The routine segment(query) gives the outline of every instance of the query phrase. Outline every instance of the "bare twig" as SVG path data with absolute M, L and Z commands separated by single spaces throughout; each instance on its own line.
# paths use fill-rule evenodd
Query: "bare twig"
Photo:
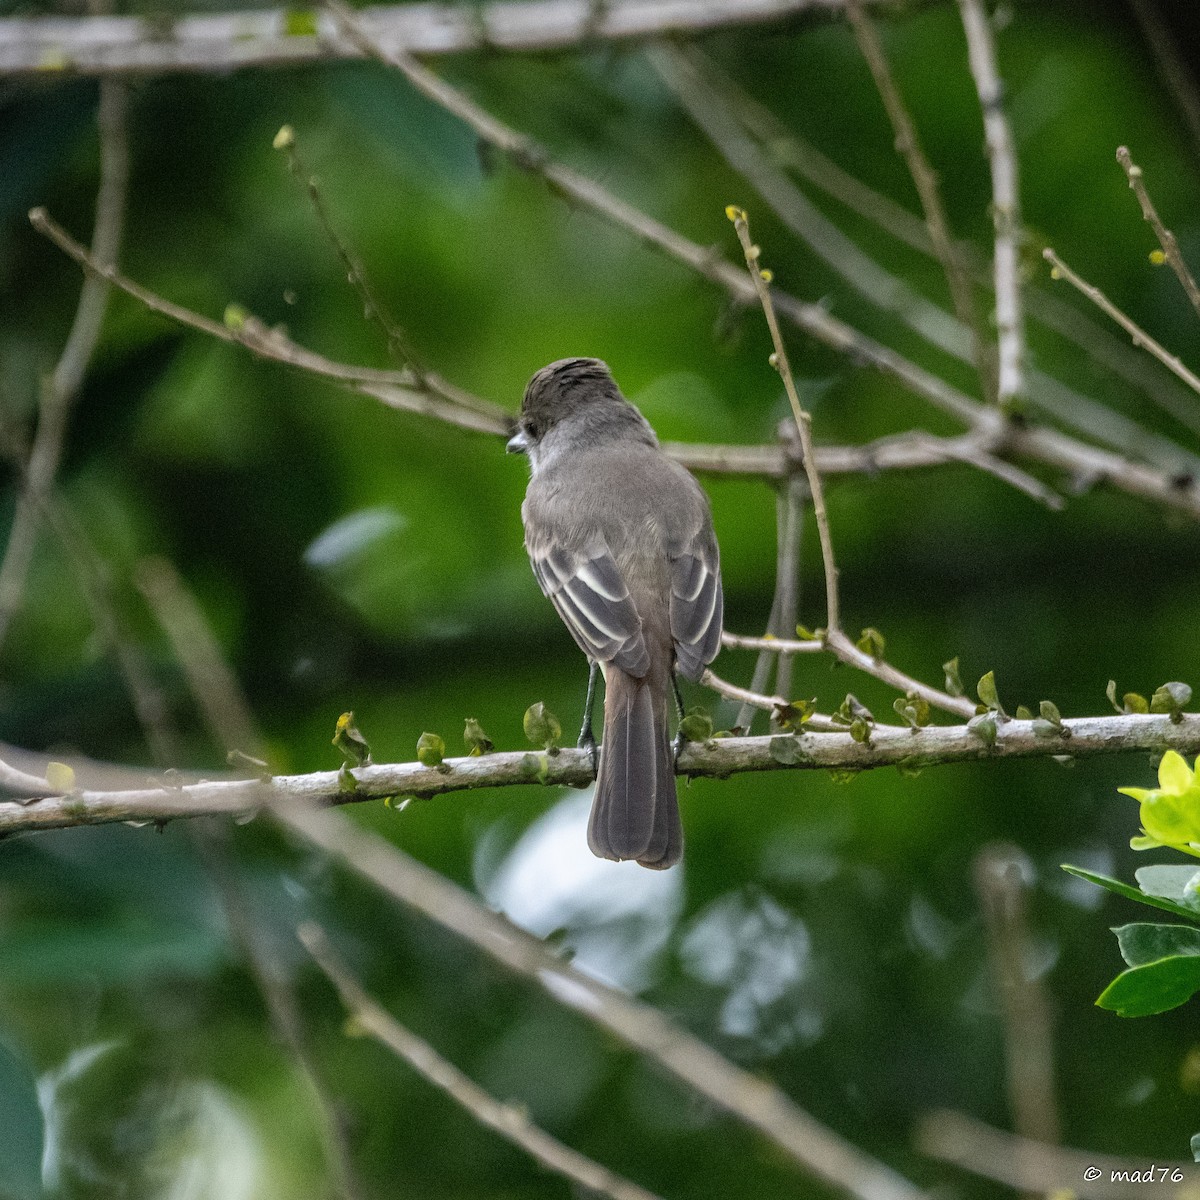
M 824 568 L 828 630 L 832 633 L 840 629 L 838 576 L 821 480 L 815 464 L 811 432 L 811 417 L 804 409 L 796 389 L 768 285 L 772 275 L 761 266 L 759 248 L 752 243 L 745 212 L 732 206 L 727 210 L 742 246 L 748 270 L 764 313 L 774 347 L 772 365 L 780 375 L 790 403 L 803 450 L 803 461 L 813 503 Z
M 692 268 L 742 302 L 754 302 L 756 293 L 744 273 L 708 248 L 696 244 L 617 197 L 581 173 L 553 161 L 542 147 L 504 124 L 404 51 L 387 49 L 374 42 L 341 0 L 326 0 L 345 31 L 365 52 L 400 71 L 416 90 L 466 123 L 476 135 L 509 157 L 518 168 L 541 176 L 556 192 L 594 212 Z M 824 344 L 862 363 L 891 374 L 936 406 L 971 424 L 981 406 L 937 377 L 828 314 L 822 307 L 780 294 L 776 307 L 794 324 Z
M 926 224 L 885 195 L 862 183 L 781 122 L 765 107 L 752 98 L 694 45 L 686 45 L 681 49 L 770 158 L 904 244 L 931 257 L 936 257 Z M 1089 359 L 1109 370 L 1179 420 L 1189 425 L 1196 419 L 1195 400 L 1171 380 L 1145 371 L 1142 359 L 1104 327 L 1035 284 L 1026 288 L 1023 297 L 1030 316 L 1085 351 Z M 967 262 L 977 282 L 991 290 L 994 278 L 990 266 L 985 267 L 968 242 L 954 246 L 959 258 Z M 1036 390 L 1039 376 L 1031 375 L 1031 387 Z
M 0 20 L 0 76 L 188 72 L 221 72 L 253 66 L 292 66 L 362 56 L 362 49 L 343 35 L 338 24 L 320 12 L 298 18 L 294 9 L 186 15 L 167 22 L 157 17 L 12 17 Z M 503 0 L 465 9 L 432 2 L 363 9 L 362 25 L 386 47 L 397 47 L 422 56 L 479 51 L 536 51 L 603 41 L 621 42 L 735 26 L 776 22 L 807 12 L 836 12 L 842 0 L 608 0 L 600 7 L 591 0 Z
M 1169 31 L 1154 0 L 1130 0 L 1131 6 L 1149 45 L 1162 77 L 1182 114 L 1192 139 L 1194 150 L 1200 154 L 1200 94 L 1189 64 L 1181 53 Z
M 341 815 L 305 805 L 275 810 L 277 819 L 395 898 L 468 941 L 503 966 L 541 985 L 560 1003 L 603 1028 L 727 1112 L 764 1134 L 800 1165 L 836 1189 L 862 1200 L 917 1200 L 921 1193 L 908 1181 L 811 1117 L 768 1081 L 739 1068 L 653 1007 L 591 978 L 556 955 L 544 943 L 516 927 L 444 877 L 404 853 L 383 838 L 358 827 Z
M 95 548 L 69 509 L 51 495 L 39 498 L 37 515 L 46 522 L 62 545 L 99 633 L 112 652 L 123 677 L 136 715 L 154 759 L 163 768 L 172 768 L 182 760 L 180 736 L 171 718 L 170 703 L 149 665 L 141 645 L 129 635 L 119 615 L 115 584 L 109 564 Z
M 237 750 L 258 759 L 265 759 L 264 742 L 235 677 L 224 657 L 195 597 L 188 591 L 172 563 L 160 556 L 141 560 L 133 580 L 165 632 L 209 727 L 223 752 Z
M 389 406 L 431 417 L 474 431 L 503 435 L 511 432 L 511 416 L 501 407 L 471 396 L 426 373 L 419 381 L 411 370 L 385 371 L 340 364 L 296 344 L 277 330 L 269 329 L 253 317 L 241 313 L 227 323 L 214 321 L 161 297 L 109 267 L 102 265 L 39 207 L 28 214 L 33 227 L 57 245 L 91 275 L 102 278 L 158 314 L 217 339 L 243 347 L 258 356 L 330 379 L 359 393 L 377 398 Z
M 1134 1200 L 1145 1195 L 1146 1184 L 1139 1173 L 1148 1169 L 1147 1161 L 1123 1159 L 1088 1151 L 1065 1149 L 1005 1133 L 963 1113 L 943 1110 L 930 1113 L 921 1123 L 915 1138 L 918 1151 L 1022 1191 L 1047 1195 L 1070 1193 L 1088 1200 Z M 1158 1194 L 1170 1200 L 1183 1200 L 1192 1194 L 1200 1177 L 1200 1168 L 1191 1162 L 1154 1160 L 1152 1175 Z
M 1096 287 L 1085 280 L 1068 266 L 1053 249 L 1047 247 L 1043 252 L 1043 257 L 1052 266 L 1052 277 L 1064 279 L 1068 282 L 1130 335 L 1135 346 L 1144 350 L 1157 359 L 1190 388 L 1200 396 L 1200 378 L 1152 337 L 1143 330 Z
M 1060 1140 L 1060 1125 L 1054 1087 L 1053 1037 L 1049 1002 L 1042 981 L 1031 973 L 1024 879 L 1025 858 L 1016 846 L 993 844 L 985 847 L 976 858 L 974 876 L 983 916 L 993 977 L 1000 996 L 1005 1036 L 1008 1094 L 1015 1133 L 1052 1144 Z
M 112 271 L 104 271 L 40 209 L 30 219 L 85 269 L 99 273 L 155 311 L 267 357 L 348 382 L 377 380 L 394 386 L 374 388 L 363 382 L 359 389 L 391 405 L 479 431 L 503 435 L 509 430 L 507 410 L 458 393 L 452 405 L 411 390 L 412 377 L 402 372 L 376 372 L 341 366 L 299 347 L 250 320 L 238 334 L 159 297 Z M 754 300 L 754 285 L 740 269 L 621 201 L 576 172 L 549 162 L 538 148 L 498 123 L 460 94 L 448 88 L 451 109 L 527 169 L 538 171 L 559 191 L 658 248 L 723 288 L 740 303 Z M 1005 428 L 1005 456 L 1022 455 L 1065 471 L 1082 487 L 1103 483 L 1200 517 L 1200 490 L 1193 481 L 1200 473 L 1182 452 L 1170 468 L 1149 467 L 1044 427 Z M 990 439 L 994 432 L 983 419 L 988 410 L 928 372 L 811 305 L 782 293 L 775 293 L 776 307 L 791 323 L 857 362 L 889 373 L 935 405 L 969 425 L 983 425 L 982 434 Z M 1146 437 L 1145 452 L 1161 457 L 1165 449 Z M 454 391 L 442 381 L 442 394 Z M 439 100 L 440 90 L 425 93 Z M 773 459 L 775 448 L 764 452 Z
M 422 389 L 411 371 L 385 371 L 342 364 L 305 349 L 250 316 L 228 326 L 169 301 L 116 271 L 101 268 L 92 256 L 41 209 L 31 212 L 31 223 L 88 272 L 99 275 L 155 313 L 219 340 L 242 347 L 257 356 L 326 378 L 397 408 L 471 430 L 501 436 L 510 435 L 512 418 L 504 407 L 466 392 L 427 371 L 420 384 L 437 390 L 435 396 Z M 862 447 L 821 447 L 814 450 L 820 471 L 831 474 L 914 468 L 954 461 L 968 462 L 1051 504 L 1053 493 L 1024 472 L 983 450 L 976 434 L 947 440 L 915 432 L 909 445 L 902 437 L 890 437 Z M 670 443 L 664 449 L 697 472 L 783 478 L 799 469 L 799 454 L 792 466 L 780 446 L 707 446 Z M 775 297 L 782 310 L 794 314 L 800 303 L 785 295 Z M 1106 477 L 1119 485 L 1122 472 L 1114 466 Z M 736 284 L 752 293 L 752 287 L 739 272 Z M 1176 498 L 1177 505 L 1185 506 L 1186 494 Z
M 1024 330 L 1019 269 L 1019 244 L 1021 233 L 1016 152 L 1003 101 L 1003 86 L 998 72 L 992 28 L 980 0 L 958 0 L 968 51 L 968 59 L 981 104 L 987 152 L 991 170 L 995 237 L 994 266 L 998 360 L 997 402 L 1005 409 L 1025 393 Z
M 0 572 L 0 644 L 4 640 L 22 597 L 36 539 L 39 504 L 50 494 L 62 455 L 70 412 L 100 334 L 109 295 L 108 283 L 90 274 L 84 279 L 74 320 L 58 362 L 42 390 L 37 428 L 29 454 L 23 489 L 18 501 Z M 129 166 L 129 156 L 126 132 L 127 88 L 121 81 L 106 81 L 101 84 L 97 121 L 100 145 L 100 180 L 96 201 L 91 254 L 99 264 L 111 267 L 118 257 L 124 216 Z
M 126 821 L 163 821 L 214 814 L 250 814 L 269 804 L 296 802 L 343 804 L 387 797 L 427 798 L 462 790 L 543 783 L 552 786 L 587 787 L 594 779 L 589 753 L 565 747 L 553 755 L 525 752 L 496 752 L 482 756 L 448 759 L 437 768 L 415 763 L 378 764 L 354 769 L 355 792 L 344 792 L 340 772 L 330 771 L 259 779 L 173 780 L 115 789 L 77 789 L 66 795 L 48 795 L 20 802 L 0 802 L 0 834 Z M 916 730 L 896 725 L 873 725 L 869 742 L 856 742 L 848 733 L 815 731 L 795 735 L 794 751 L 778 761 L 778 737 L 733 737 L 686 745 L 680 754 L 679 773 L 691 776 L 719 778 L 744 772 L 801 769 L 865 770 L 901 764 L 924 767 L 967 761 L 1019 757 L 1085 757 L 1141 751 L 1174 749 L 1185 755 L 1200 754 L 1200 715 L 1183 714 L 1178 722 L 1154 713 L 1063 719 L 1064 734 L 1049 738 L 1030 721 L 1010 720 L 999 726 L 993 747 L 965 725 L 929 726 Z M 740 701 L 751 694 L 723 682 L 719 689 L 708 671 L 702 682 Z M 782 697 L 757 697 L 769 711 L 788 701 Z
M 299 153 L 294 130 L 286 125 L 276 136 L 274 145 L 286 153 L 290 175 L 304 188 L 319 224 L 342 264 L 348 282 L 361 299 L 365 316 L 376 323 L 385 335 L 390 352 L 405 363 L 422 390 L 429 390 L 425 382 L 426 374 L 406 334 L 393 320 L 374 293 L 361 263 L 337 231 L 327 208 L 318 178 L 307 171 Z
M 345 1200 L 363 1200 L 364 1194 L 354 1173 L 344 1128 L 335 1101 L 319 1072 L 311 1054 L 295 994 L 279 956 L 258 927 L 231 861 L 224 831 L 197 821 L 192 828 L 192 841 L 219 894 L 230 933 L 263 1000 L 270 1023 L 308 1089 L 314 1117 L 338 1195 Z
M 970 366 L 976 365 L 969 328 L 876 262 L 811 203 L 772 162 L 764 149 L 753 144 L 743 133 L 731 105 L 707 79 L 707 61 L 698 51 L 677 47 L 656 47 L 649 52 L 652 63 L 723 156 L 755 187 L 786 226 L 866 301 L 885 310 L 936 348 Z M 1200 459 L 1039 370 L 1027 371 L 1029 400 L 1057 422 L 1118 449 L 1136 452 L 1151 461 L 1198 469 Z M 995 443 L 1002 443 L 1006 431 L 995 410 L 973 401 L 964 406 L 959 399 L 924 391 L 919 393 Z M 1178 406 L 1175 415 L 1195 427 L 1198 421 L 1194 412 Z M 789 298 L 777 294 L 777 305 L 786 316 Z
M 1166 260 L 1176 275 L 1196 312 L 1200 316 L 1200 289 L 1185 262 L 1180 251 L 1174 234 L 1165 227 L 1146 189 L 1142 169 L 1133 162 L 1128 148 L 1120 146 L 1115 155 L 1125 172 L 1130 186 L 1138 200 L 1145 220 L 1150 224 L 1158 240 Z
M 931 247 L 944 272 L 957 318 L 971 331 L 973 352 L 985 400 L 995 401 L 995 366 L 978 315 L 968 270 L 954 242 L 941 197 L 937 176 L 926 157 L 915 127 L 891 71 L 873 22 L 859 0 L 846 0 L 846 13 L 860 50 L 871 72 L 893 129 L 896 148 L 906 163 L 920 200 Z
M 780 527 L 780 545 L 776 587 L 778 603 L 774 624 L 767 627 L 770 632 L 789 637 L 796 631 L 800 593 L 800 553 L 805 509 L 810 494 L 803 478 L 794 475 L 780 492 L 777 505 L 777 522 Z M 785 695 L 792 694 L 792 655 L 784 649 L 778 653 L 776 672 L 776 689 Z
M 306 923 L 297 930 L 298 937 L 339 994 L 355 1025 L 378 1041 L 466 1110 L 474 1120 L 516 1145 L 549 1170 L 594 1193 L 618 1200 L 656 1200 L 654 1194 L 623 1178 L 550 1136 L 531 1121 L 527 1111 L 520 1105 L 498 1101 L 398 1021 L 367 993 L 334 950 L 324 932 L 313 923 Z
M 361 1200 L 362 1191 L 354 1172 L 343 1124 L 310 1052 L 302 1020 L 287 973 L 267 935 L 261 934 L 231 859 L 226 830 L 197 821 L 191 827 L 192 842 L 219 895 L 231 935 L 261 995 L 272 1026 L 309 1091 L 315 1121 L 339 1195 L 346 1200 Z M 263 741 L 241 689 L 201 609 L 169 560 L 154 557 L 137 564 L 136 584 L 165 632 L 213 737 L 226 751 L 235 749 L 263 759 Z

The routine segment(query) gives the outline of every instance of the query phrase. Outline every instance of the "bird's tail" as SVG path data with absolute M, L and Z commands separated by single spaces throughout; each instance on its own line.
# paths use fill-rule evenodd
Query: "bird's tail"
M 676 793 L 673 758 L 669 738 L 667 689 L 653 686 L 649 677 L 638 679 L 613 666 L 605 666 L 606 685 L 603 741 L 588 834 L 588 845 L 596 856 L 614 860 L 634 859 L 647 868 L 664 869 L 677 863 L 682 856 L 683 838 Z

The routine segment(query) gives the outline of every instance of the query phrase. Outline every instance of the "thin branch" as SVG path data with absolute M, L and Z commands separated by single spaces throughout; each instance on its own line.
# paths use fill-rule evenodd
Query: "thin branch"
M 760 193 L 783 223 L 865 300 L 887 312 L 938 349 L 969 366 L 975 366 L 971 332 L 967 327 L 880 265 L 826 217 L 787 178 L 762 149 L 744 135 L 731 105 L 707 79 L 707 61 L 698 50 L 679 47 L 655 47 L 648 53 L 652 63 L 700 127 L 727 160 Z M 1200 460 L 1166 438 L 1152 433 L 1043 372 L 1028 371 L 1028 398 L 1044 413 L 1069 428 L 1125 451 L 1136 449 L 1149 460 L 1200 470 Z M 995 409 L 972 401 L 966 406 L 921 392 L 941 408 L 1001 445 L 1006 425 L 989 421 L 997 416 Z M 1200 418 L 1193 410 L 1177 408 L 1173 414 L 1200 432 Z M 786 316 L 785 299 L 781 295 L 776 302 Z
M 846 14 L 860 50 L 872 74 L 894 132 L 896 149 L 905 161 L 920 200 L 931 247 L 945 274 L 955 312 L 960 322 L 970 330 L 974 356 L 985 400 L 995 401 L 995 368 L 977 311 L 968 270 L 956 247 L 942 201 L 937 177 L 926 156 L 915 127 L 892 73 L 873 22 L 859 0 L 846 0 Z
M 343 790 L 341 773 L 333 771 L 255 779 L 225 779 L 184 782 L 172 779 L 131 788 L 102 790 L 79 788 L 66 795 L 45 795 L 31 800 L 0 802 L 0 834 L 126 821 L 161 821 L 214 814 L 248 814 L 274 803 L 303 802 L 335 805 L 381 798 L 428 798 L 457 791 L 538 783 L 554 786 L 589 787 L 594 777 L 589 753 L 565 748 L 552 755 L 539 752 L 497 752 L 477 757 L 451 758 L 435 768 L 416 763 L 379 764 L 353 769 L 354 793 Z M 1200 715 L 1183 714 L 1178 722 L 1158 714 L 1126 714 L 1063 719 L 1064 733 L 1050 738 L 1031 721 L 1011 720 L 1000 724 L 993 747 L 965 725 L 929 726 L 916 730 L 896 725 L 873 725 L 868 742 L 856 742 L 848 733 L 817 731 L 785 736 L 788 762 L 778 761 L 780 737 L 733 737 L 686 745 L 680 755 L 679 774 L 720 779 L 737 773 L 791 769 L 866 770 L 900 764 L 922 768 L 958 762 L 1021 757 L 1079 757 L 1172 749 L 1186 755 L 1200 754 Z M 721 691 L 741 701 L 749 693 L 722 682 Z M 768 709 L 788 702 L 783 697 L 766 697 Z M 716 688 L 709 671 L 701 682 Z
M 1200 289 L 1185 262 L 1180 251 L 1174 234 L 1165 227 L 1146 189 L 1142 169 L 1133 162 L 1128 148 L 1121 146 L 1116 152 L 1117 160 L 1124 170 L 1130 187 L 1139 201 L 1144 219 L 1150 224 L 1158 240 L 1166 260 L 1176 275 L 1196 312 L 1200 316 Z
M 37 426 L 0 571 L 0 644 L 4 641 L 23 596 L 27 574 L 36 541 L 39 504 L 51 492 L 62 455 L 70 413 L 96 345 L 108 304 L 109 286 L 102 278 L 88 274 L 84 279 L 74 320 L 57 364 L 42 389 Z M 101 83 L 97 119 L 100 147 L 100 179 L 96 201 L 91 253 L 97 263 L 111 267 L 118 257 L 125 210 L 129 165 L 126 123 L 128 95 L 125 83 L 113 80 Z
M 1193 391 L 1200 395 L 1200 378 L 1181 362 L 1178 357 L 1165 349 L 1159 342 L 1144 331 L 1095 286 L 1087 282 L 1067 265 L 1052 248 L 1043 249 L 1043 258 L 1051 265 L 1053 278 L 1063 278 L 1130 335 L 1134 345 L 1155 357 Z
M 403 372 L 382 372 L 341 365 L 305 350 L 249 318 L 237 332 L 160 297 L 114 271 L 101 269 L 81 246 L 37 209 L 30 220 L 86 270 L 98 273 L 154 311 L 213 336 L 240 345 L 254 353 L 349 384 L 374 379 L 392 386 L 374 387 L 365 382 L 354 389 L 392 406 L 481 432 L 506 435 L 512 419 L 502 407 L 457 392 L 455 403 L 444 403 L 411 389 L 412 377 Z M 1066 472 L 1080 491 L 1101 483 L 1200 518 L 1200 473 L 1191 457 L 1178 452 L 1180 460 L 1169 469 L 1150 466 L 1043 426 L 1004 427 L 1004 446 L 990 446 L 989 454 L 1029 459 Z M 982 425 L 981 434 L 990 440 L 995 432 L 983 418 L 996 415 L 936 377 L 828 315 L 819 306 L 806 304 L 784 293 L 775 292 L 776 308 L 795 325 L 859 363 L 890 373 L 936 406 L 970 424 Z M 557 189 L 682 262 L 744 303 L 754 299 L 754 287 L 744 272 L 636 210 L 576 173 L 551 164 L 540 171 Z M 717 447 L 697 469 L 759 474 L 756 463 L 764 462 L 770 475 L 786 474 L 778 447 Z M 539 169 L 519 134 L 501 146 L 531 170 Z M 861 463 L 862 449 L 830 449 L 825 452 Z M 1145 449 L 1148 458 L 1166 450 L 1147 435 Z M 440 385 L 443 395 L 455 392 L 443 381 Z M 475 409 L 485 405 L 495 417 Z M 678 445 L 673 449 L 685 461 Z
M 994 267 L 998 361 L 997 403 L 1005 409 L 1025 393 L 1024 344 L 1024 322 L 1021 300 L 1019 248 L 1021 233 L 1016 150 L 1003 102 L 1003 87 L 998 71 L 992 29 L 981 0 L 957 0 L 966 36 L 969 63 L 981 104 L 986 146 L 992 177 L 992 209 L 995 234 Z
M 1161 75 L 1183 116 L 1193 142 L 1193 150 L 1200 154 L 1200 93 L 1188 62 L 1180 52 L 1165 23 L 1154 0 L 1130 0 L 1132 8 L 1158 66 Z
M 274 145 L 286 154 L 290 174 L 304 189 L 320 226 L 342 264 L 348 282 L 360 298 L 366 318 L 375 322 L 385 335 L 390 352 L 405 363 L 423 390 L 428 390 L 425 384 L 426 374 L 405 331 L 398 326 L 375 295 L 361 263 L 337 231 L 324 199 L 318 178 L 307 171 L 296 144 L 296 134 L 290 126 L 284 126 L 275 137 Z
M 828 630 L 832 633 L 840 629 L 838 575 L 824 498 L 823 486 L 815 464 L 811 432 L 811 418 L 801 403 L 794 381 L 768 285 L 771 275 L 761 266 L 759 249 L 751 241 L 746 214 L 742 210 L 731 207 L 729 212 L 744 253 L 746 264 L 760 303 L 775 347 L 771 361 L 781 378 L 790 403 L 803 450 L 803 461 L 813 503 L 824 568 Z
M 355 1026 L 376 1039 L 464 1109 L 477 1122 L 523 1150 L 544 1167 L 595 1194 L 607 1196 L 615 1200 L 657 1200 L 655 1195 L 573 1150 L 534 1124 L 522 1106 L 497 1100 L 398 1021 L 367 993 L 333 948 L 323 931 L 312 922 L 299 926 L 298 937 L 327 978 L 334 985 Z
M 192 842 L 219 895 L 231 935 L 262 998 L 271 1025 L 307 1087 L 312 1105 L 312 1114 L 338 1194 L 345 1200 L 361 1200 L 363 1193 L 355 1174 L 342 1120 L 310 1052 L 297 1001 L 279 954 L 260 930 L 231 859 L 226 829 L 195 821 L 191 826 Z M 134 580 L 165 633 L 212 734 L 224 751 L 236 749 L 263 759 L 263 741 L 243 693 L 201 609 L 170 562 L 160 557 L 139 562 Z
M 364 1200 L 364 1194 L 353 1169 L 343 1121 L 339 1117 L 335 1101 L 318 1070 L 309 1046 L 294 990 L 278 953 L 260 930 L 230 859 L 224 831 L 198 822 L 192 825 L 193 843 L 218 892 L 231 935 L 264 1002 L 269 1021 L 309 1091 L 313 1113 L 337 1194 L 345 1200 Z
M 829 1185 L 859 1200 L 919 1200 L 921 1194 L 910 1182 L 818 1122 L 771 1083 L 736 1066 L 658 1010 L 618 990 L 600 983 L 560 958 L 540 940 L 518 928 L 446 878 L 402 852 L 383 837 L 360 828 L 339 814 L 306 805 L 275 809 L 275 818 L 393 897 L 470 942 L 500 964 L 543 987 L 558 1002 L 601 1027 L 715 1104 L 770 1139 L 796 1162 Z
M 865 185 L 779 121 L 768 109 L 752 98 L 693 44 L 682 49 L 766 154 L 780 166 L 795 174 L 904 244 L 932 258 L 936 257 L 926 224 L 885 195 Z M 1104 326 L 1034 284 L 1022 293 L 1030 316 L 1084 351 L 1090 360 L 1109 370 L 1189 428 L 1196 423 L 1195 400 L 1170 379 L 1145 372 L 1143 360 Z M 976 281 L 990 290 L 994 284 L 991 268 L 984 265 L 969 242 L 955 245 L 958 256 L 967 262 Z M 1039 380 L 1035 372 L 1030 385 L 1036 389 Z
M 1016 846 L 991 843 L 977 855 L 974 865 L 974 881 L 983 916 L 993 982 L 1000 996 L 1005 1042 L 1009 1104 L 1015 1132 L 1023 1137 L 1051 1143 L 1060 1141 L 1061 1128 L 1055 1096 L 1052 1024 L 1049 999 L 1042 981 L 1032 972 L 1026 907 L 1025 858 Z
M 1130 1178 L 1151 1166 L 1145 1159 L 1130 1160 L 1088 1151 L 1066 1149 L 1005 1133 L 961 1112 L 943 1110 L 930 1113 L 919 1125 L 915 1139 L 918 1150 L 927 1156 L 957 1165 L 975 1174 L 1026 1192 L 1050 1195 L 1070 1193 L 1086 1200 L 1144 1200 L 1147 1184 Z M 1169 1200 L 1184 1200 L 1194 1192 L 1200 1173 L 1194 1162 L 1154 1160 L 1151 1178 L 1157 1194 Z
M 194 72 L 226 73 L 235 69 L 258 66 L 291 66 L 363 56 L 362 50 L 325 14 L 279 9 L 182 16 L 170 22 L 156 16 L 88 18 L 12 17 L 0 20 L 0 76 Z M 486 51 L 533 51 L 566 48 L 605 41 L 622 42 L 679 34 L 695 34 L 724 27 L 776 23 L 807 13 L 838 12 L 842 0 L 607 0 L 598 7 L 593 0 L 519 0 L 463 8 L 430 2 L 362 9 L 362 26 L 384 46 L 424 56 Z
M 482 139 L 509 157 L 518 168 L 541 176 L 556 192 L 594 212 L 692 268 L 703 277 L 722 286 L 737 301 L 753 303 L 756 291 L 743 272 L 714 252 L 691 241 L 617 197 L 587 177 L 552 160 L 544 149 L 531 139 L 511 129 L 404 51 L 390 50 L 373 41 L 341 0 L 326 0 L 345 31 L 367 53 L 401 72 L 416 90 L 466 123 Z M 970 424 L 981 406 L 937 377 L 828 314 L 822 307 L 782 295 L 777 298 L 778 310 L 809 335 L 858 362 L 892 374 L 931 403 Z
M 162 769 L 172 768 L 183 759 L 179 733 L 171 717 L 171 706 L 166 694 L 155 677 L 142 647 L 128 632 L 119 616 L 116 589 L 109 564 L 96 549 L 70 510 L 53 496 L 40 497 L 36 515 L 43 519 L 61 543 L 98 631 L 111 650 L 123 677 L 136 715 L 154 760 Z
M 40 208 L 30 213 L 30 222 L 87 272 L 99 275 L 152 311 L 186 327 L 243 348 L 257 356 L 326 378 L 394 407 L 475 431 L 506 437 L 511 433 L 511 416 L 503 406 L 465 392 L 429 371 L 422 374 L 421 383 L 437 394 L 422 391 L 412 371 L 384 371 L 341 364 L 302 347 L 252 317 L 243 317 L 231 327 L 173 303 L 116 271 L 101 268 L 94 258 Z M 974 434 L 946 440 L 918 431 L 909 446 L 901 434 L 859 447 L 819 447 L 814 452 L 821 473 L 835 474 L 913 468 L 955 461 L 967 462 L 1012 484 L 1043 502 L 1055 505 L 1053 493 L 1027 474 L 985 452 Z M 669 443 L 663 447 L 690 469 L 700 472 L 782 478 L 799 469 L 799 453 L 791 466 L 779 446 L 709 446 Z M 794 313 L 799 302 L 785 295 L 776 295 L 782 311 Z M 738 287 L 751 287 L 738 272 Z
M 155 313 L 226 343 L 239 345 L 258 356 L 338 382 L 353 391 L 379 399 L 391 407 L 432 417 L 463 428 L 503 436 L 511 432 L 512 417 L 501 407 L 462 392 L 427 374 L 419 382 L 411 370 L 387 371 L 339 364 L 299 345 L 277 330 L 269 329 L 254 317 L 241 314 L 227 323 L 212 320 L 165 299 L 95 259 L 40 207 L 30 211 L 29 220 L 36 230 L 51 240 L 88 273 L 114 285 Z
M 776 588 L 778 603 L 774 624 L 768 626 L 768 631 L 787 637 L 793 634 L 797 626 L 800 591 L 800 558 L 804 520 L 809 493 L 803 478 L 795 475 L 781 491 L 777 506 L 777 521 L 780 525 L 780 550 Z M 778 652 L 776 672 L 776 689 L 785 695 L 792 695 L 792 655 L 785 650 Z
M 221 653 L 220 648 L 196 599 L 188 590 L 171 562 L 160 556 L 139 561 L 134 574 L 134 582 L 165 632 L 210 730 L 223 752 L 237 750 L 258 759 L 266 758 L 265 743 L 234 674 Z

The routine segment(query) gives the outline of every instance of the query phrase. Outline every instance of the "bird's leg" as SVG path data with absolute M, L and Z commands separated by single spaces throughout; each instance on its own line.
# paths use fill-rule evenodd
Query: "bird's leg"
M 594 698 L 599 665 L 595 660 L 589 660 L 590 669 L 585 704 L 585 709 L 582 727 L 577 744 L 579 748 L 587 750 L 590 757 L 594 777 L 598 772 L 598 757 L 596 743 L 593 732 L 592 719 Z
M 683 748 L 685 741 L 681 725 L 685 715 L 685 710 L 679 686 L 677 674 L 672 669 L 671 676 L 672 687 L 677 709 L 677 716 L 679 723 L 676 734 L 671 744 L 673 754 L 672 758 L 673 770 L 677 771 L 679 758 Z

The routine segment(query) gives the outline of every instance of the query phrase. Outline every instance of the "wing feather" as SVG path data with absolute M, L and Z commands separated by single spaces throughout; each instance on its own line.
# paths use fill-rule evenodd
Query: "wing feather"
M 582 552 L 574 553 L 557 544 L 539 541 L 526 541 L 535 576 L 544 594 L 550 599 L 579 646 L 592 660 L 612 663 L 632 676 L 641 678 L 649 671 L 650 660 L 637 611 L 617 564 L 605 544 L 597 538 Z

